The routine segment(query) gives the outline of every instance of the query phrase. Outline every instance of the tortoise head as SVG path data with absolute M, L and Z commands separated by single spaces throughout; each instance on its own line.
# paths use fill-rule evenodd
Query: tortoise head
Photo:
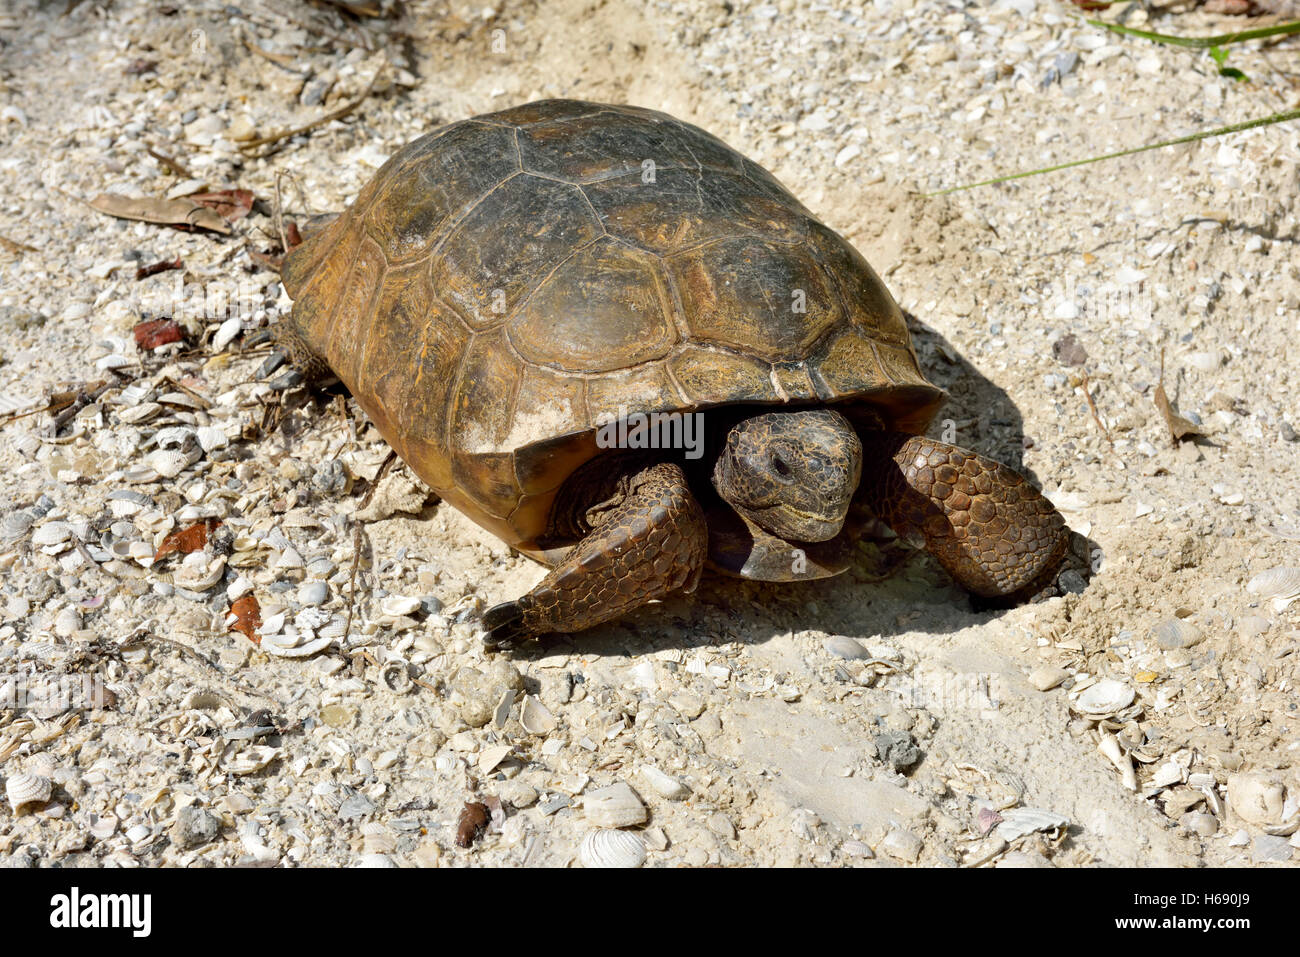
M 732 427 L 714 466 L 712 481 L 719 494 L 742 515 L 781 539 L 810 542 L 826 541 L 839 533 L 862 473 L 862 445 L 855 431 L 843 414 L 827 409 L 767 412 L 744 419 Z

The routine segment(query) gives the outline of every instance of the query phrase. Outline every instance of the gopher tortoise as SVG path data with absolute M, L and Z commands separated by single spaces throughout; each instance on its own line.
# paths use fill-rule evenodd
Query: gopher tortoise
M 263 372 L 288 359 L 288 382 L 338 377 L 400 456 L 441 497 L 516 549 L 553 569 L 530 593 L 487 610 L 483 621 L 494 646 L 541 633 L 583 630 L 698 583 L 704 564 L 753 579 L 787 581 L 831 576 L 848 568 L 864 524 L 873 518 L 926 548 L 964 588 L 980 596 L 1022 598 L 1049 581 L 1066 552 L 1067 532 L 1058 512 L 1023 476 L 999 463 L 922 435 L 946 395 L 921 374 L 902 313 L 869 264 L 763 169 L 698 127 L 644 108 L 548 99 L 447 125 L 409 143 L 390 158 L 347 210 L 288 254 L 282 269 L 293 313 L 276 327 L 277 350 Z

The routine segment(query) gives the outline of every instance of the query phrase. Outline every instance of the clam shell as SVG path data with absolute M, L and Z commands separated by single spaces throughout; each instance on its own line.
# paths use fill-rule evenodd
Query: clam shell
M 36 774 L 23 772 L 9 777 L 6 783 L 6 795 L 11 807 L 16 814 L 27 805 L 35 803 L 44 803 L 49 800 L 52 792 L 51 781 L 47 778 Z
M 303 639 L 301 635 L 290 635 L 284 632 L 263 636 L 260 647 L 263 652 L 273 656 L 288 658 L 298 658 L 311 656 L 324 650 L 335 639 L 331 635 L 322 635 L 298 644 Z
M 162 406 L 155 402 L 144 402 L 139 404 L 120 409 L 117 414 L 119 421 L 128 424 L 140 424 L 158 415 L 162 410 Z
M 21 509 L 5 514 L 0 520 L 0 539 L 7 541 L 15 541 L 25 536 L 35 520 L 30 511 Z
M 154 437 L 155 442 L 158 448 L 164 448 L 173 447 L 182 448 L 193 441 L 197 441 L 195 430 L 184 426 L 170 426 L 158 430 Z
M 646 849 L 644 841 L 639 835 L 621 830 L 600 828 L 588 832 L 579 845 L 578 858 L 584 868 L 637 868 L 646 860 Z
M 1247 585 L 1247 592 L 1265 598 L 1290 598 L 1300 596 L 1300 567 L 1284 567 L 1270 569 L 1259 573 L 1250 579 Z
M 168 448 L 154 451 L 145 458 L 145 464 L 163 477 L 168 478 L 175 477 L 197 459 L 197 455 L 185 453 L 175 449 Z
M 224 429 L 212 426 L 198 428 L 196 435 L 200 446 L 206 454 L 229 444 L 229 439 Z
M 1151 633 L 1160 649 L 1167 650 L 1192 647 L 1204 640 L 1204 636 L 1198 627 L 1187 619 L 1174 618 L 1161 622 L 1153 627 Z
M 599 827 L 608 828 L 620 828 L 644 823 L 648 816 L 647 809 L 635 791 L 623 781 L 618 783 L 589 792 L 584 798 L 583 805 L 584 813 L 588 821 Z
M 1108 678 L 1099 680 L 1080 694 L 1074 703 L 1075 711 L 1089 715 L 1110 715 L 1122 710 L 1132 703 L 1135 697 L 1135 690 L 1123 682 Z
M 1247 585 L 1247 592 L 1264 599 L 1273 598 L 1275 611 L 1285 610 L 1293 600 L 1300 596 L 1300 567 L 1289 567 L 1283 566 L 1261 572 L 1251 578 Z
M 1286 788 L 1278 776 L 1256 772 L 1234 773 L 1227 778 L 1227 794 L 1229 807 L 1240 817 L 1248 823 L 1259 826 L 1279 824 L 1283 819 L 1286 797 Z
M 997 835 L 1008 842 L 1035 831 L 1055 831 L 1069 826 L 1069 818 L 1049 810 L 1027 807 L 1006 809 L 999 812 L 1003 819 L 996 829 Z
M 72 529 L 69 523 L 58 521 L 53 521 L 44 524 L 35 530 L 32 536 L 32 544 L 41 547 L 57 545 L 65 542 L 71 537 Z
M 15 450 L 28 459 L 34 459 L 40 447 L 41 443 L 39 437 L 31 433 L 25 433 L 16 437 L 12 443 Z
M 395 617 L 399 617 L 415 613 L 421 606 L 421 598 L 408 596 L 390 595 L 381 602 L 381 610 L 384 615 Z

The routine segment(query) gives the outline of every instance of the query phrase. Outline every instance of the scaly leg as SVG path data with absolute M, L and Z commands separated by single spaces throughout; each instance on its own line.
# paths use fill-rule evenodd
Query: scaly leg
M 932 439 L 888 432 L 863 433 L 864 463 L 860 494 L 876 515 L 902 537 L 922 536 L 926 547 L 964 589 L 983 597 L 999 597 L 1030 592 L 1047 584 L 1060 565 L 1068 547 L 1068 531 L 1055 507 L 1016 471 L 977 454 Z
M 580 631 L 621 616 L 631 610 L 680 590 L 692 592 L 698 582 L 707 549 L 708 531 L 703 511 L 690 491 L 680 466 L 659 462 L 629 475 L 623 498 L 606 509 L 595 522 L 592 531 L 532 591 L 517 600 L 496 605 L 484 614 L 489 648 L 541 633 Z

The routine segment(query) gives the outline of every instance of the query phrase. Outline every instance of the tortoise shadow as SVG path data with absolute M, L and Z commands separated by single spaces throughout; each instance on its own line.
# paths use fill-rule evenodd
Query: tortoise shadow
M 728 642 L 760 643 L 794 631 L 811 630 L 868 639 L 912 631 L 946 634 L 998 619 L 1010 608 L 974 598 L 954 584 L 936 560 L 895 540 L 866 539 L 861 544 L 854 564 L 844 574 L 828 579 L 791 583 L 750 582 L 707 570 L 694 596 L 672 598 L 576 636 L 560 636 L 516 649 L 512 655 L 523 659 L 539 657 L 559 649 L 593 657 L 629 656 L 657 650 L 702 648 Z M 1004 389 L 985 377 L 951 342 L 910 313 L 905 314 L 921 367 L 927 378 L 950 394 L 927 431 L 930 436 L 972 449 L 1017 469 L 1041 489 L 1039 478 L 1023 464 L 1026 445 L 1022 416 Z M 1094 542 L 1072 533 L 1072 548 L 1065 565 L 1083 573 L 1081 556 L 1094 554 Z

